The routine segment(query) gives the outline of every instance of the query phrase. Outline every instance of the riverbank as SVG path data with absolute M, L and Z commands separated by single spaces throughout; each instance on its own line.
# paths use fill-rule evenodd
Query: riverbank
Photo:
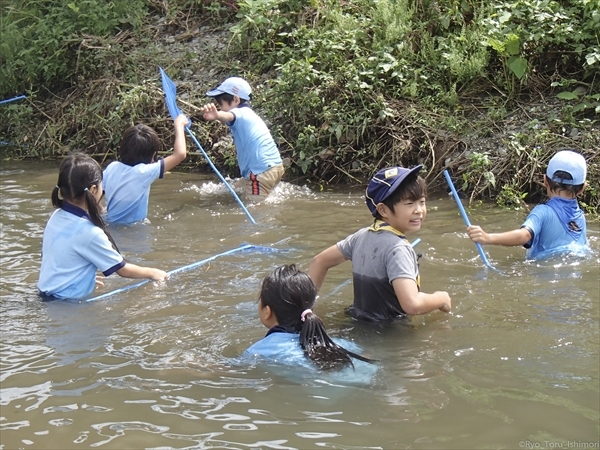
M 168 148 L 172 142 L 171 120 L 164 104 L 158 69 L 161 65 L 176 83 L 180 108 L 193 120 L 192 129 L 201 144 L 222 172 L 233 177 L 238 175 L 233 144 L 227 129 L 219 124 L 208 124 L 200 118 L 199 109 L 207 100 L 203 94 L 229 75 L 245 76 L 253 87 L 253 106 L 268 122 L 288 164 L 286 180 L 306 183 L 322 188 L 340 183 L 364 184 L 375 170 L 385 165 L 425 164 L 427 180 L 433 190 L 444 187 L 442 169 L 450 169 L 457 186 L 470 201 L 491 200 L 512 209 L 542 199 L 542 174 L 548 160 L 559 148 L 573 148 L 584 153 L 589 163 L 589 179 L 600 179 L 598 159 L 600 140 L 597 114 L 576 114 L 577 102 L 557 98 L 557 91 L 544 88 L 550 83 L 540 75 L 540 91 L 529 90 L 518 98 L 510 98 L 501 91 L 476 91 L 457 97 L 455 104 L 442 106 L 406 96 L 383 98 L 378 113 L 372 110 L 358 111 L 344 123 L 332 115 L 329 121 L 323 110 L 331 105 L 321 103 L 300 117 L 293 107 L 297 96 L 331 99 L 331 93 L 315 93 L 316 88 L 282 86 L 285 75 L 277 64 L 269 70 L 256 71 L 255 53 L 243 52 L 233 38 L 236 22 L 209 25 L 199 18 L 182 19 L 156 14 L 150 21 L 144 33 L 125 32 L 106 39 L 81 41 L 80 55 L 100 59 L 103 71 L 90 78 L 82 76 L 67 88 L 56 92 L 45 92 L 42 88 L 23 102 L 2 107 L 2 139 L 18 145 L 3 149 L 3 157 L 59 158 L 75 149 L 87 151 L 103 163 L 115 158 L 122 131 L 132 123 L 144 122 L 156 129 Z M 194 144 L 189 142 L 190 155 L 179 170 L 209 170 L 200 154 L 192 153 Z M 587 212 L 598 213 L 600 204 L 598 188 L 591 186 L 582 199 Z M 360 102 L 363 94 L 346 86 L 337 94 L 350 95 L 354 92 Z

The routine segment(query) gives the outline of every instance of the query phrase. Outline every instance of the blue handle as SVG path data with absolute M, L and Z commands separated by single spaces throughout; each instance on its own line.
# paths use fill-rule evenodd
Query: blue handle
M 444 175 L 449 186 L 464 221 L 467 227 L 471 226 L 471 224 L 453 183 L 447 170 L 444 170 Z M 476 247 L 481 258 L 484 264 L 490 268 L 494 270 L 499 271 L 490 264 L 480 243 L 475 243 Z
M 214 165 L 211 160 L 198 141 L 195 136 L 190 129 L 186 126 L 186 130 L 189 136 L 190 136 L 204 156 L 209 165 L 214 171 L 220 179 L 229 190 L 237 202 L 250 220 L 252 224 L 257 224 L 253 218 L 237 195 L 232 187 L 227 182 Z
M 0 104 L 8 103 L 14 101 L 26 98 L 26 96 L 25 95 L 21 95 L 13 98 L 2 100 L 0 102 Z
M 268 251 L 273 251 L 273 249 L 269 247 L 264 247 L 247 244 L 239 247 L 213 256 L 208 258 L 167 272 L 168 277 L 169 276 L 185 271 L 189 270 L 212 261 L 221 256 L 228 255 L 242 251 L 251 249 L 255 249 L 263 252 Z M 109 292 L 96 297 L 85 300 L 87 302 L 99 300 L 123 292 L 133 289 L 148 283 L 153 280 L 146 279 L 146 280 L 121 288 Z

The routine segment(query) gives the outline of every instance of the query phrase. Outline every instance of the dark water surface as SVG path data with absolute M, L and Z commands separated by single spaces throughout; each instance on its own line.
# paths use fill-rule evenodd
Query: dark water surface
M 588 223 L 588 233 L 596 254 L 582 261 L 523 262 L 524 249 L 488 247 L 490 260 L 504 275 L 484 269 L 451 198 L 432 196 L 424 228 L 410 239 L 420 238 L 421 270 L 424 291 L 448 290 L 454 303 L 451 315 L 438 312 L 413 318 L 412 323 L 375 326 L 354 323 L 342 311 L 351 303 L 350 262 L 329 271 L 315 312 L 322 317 L 331 335 L 352 340 L 379 362 L 376 376 L 367 386 L 341 382 L 297 368 L 291 374 L 273 366 L 239 364 L 238 355 L 267 332 L 256 316 L 256 301 L 260 279 L 281 263 L 295 263 L 306 270 L 313 255 L 371 221 L 360 192 L 315 192 L 285 183 L 265 204 L 248 206 L 258 225 L 252 225 L 224 187 L 213 176 L 173 173 L 152 185 L 149 223 L 113 229 L 113 235 L 128 261 L 172 270 L 249 243 L 273 247 L 277 252 L 246 251 L 226 256 L 173 276 L 165 283 L 150 283 L 101 300 L 89 302 L 40 302 L 36 295 L 42 233 L 52 208 L 49 197 L 57 178 L 56 164 L 4 163 L 0 172 L 1 322 L 0 448 L 274 448 L 377 448 L 392 449 L 415 448 L 599 448 L 599 223 Z M 493 231 L 517 227 L 527 214 L 485 206 L 470 212 L 472 221 Z M 135 282 L 111 276 L 97 295 Z

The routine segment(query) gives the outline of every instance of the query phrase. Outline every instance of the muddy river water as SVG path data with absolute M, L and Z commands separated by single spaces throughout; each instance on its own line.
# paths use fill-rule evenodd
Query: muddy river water
M 0 173 L 1 317 L 0 448 L 201 448 L 344 449 L 599 448 L 599 224 L 588 220 L 588 235 L 595 253 L 587 259 L 526 263 L 523 248 L 486 247 L 489 259 L 502 273 L 486 270 L 469 238 L 455 204 L 445 193 L 429 196 L 429 213 L 422 230 L 409 239 L 420 238 L 422 288 L 427 292 L 447 289 L 454 303 L 451 314 L 435 312 L 401 323 L 370 325 L 353 322 L 343 311 L 353 301 L 350 262 L 330 270 L 315 309 L 331 335 L 353 341 L 378 362 L 375 377 L 361 384 L 297 368 L 290 371 L 277 366 L 239 362 L 240 353 L 267 333 L 257 318 L 256 302 L 260 280 L 279 264 L 295 263 L 305 270 L 316 253 L 371 222 L 360 189 L 319 192 L 284 182 L 265 203 L 247 206 L 257 223 L 253 225 L 214 175 L 170 173 L 151 187 L 149 222 L 111 229 L 124 256 L 131 262 L 172 270 L 248 244 L 265 246 L 223 256 L 173 276 L 166 283 L 151 283 L 92 302 L 41 302 L 36 293 L 43 230 L 52 208 L 49 197 L 58 175 L 56 163 L 3 163 Z M 527 213 L 500 209 L 490 205 L 469 210 L 471 221 L 492 231 L 518 227 Z M 136 281 L 111 276 L 95 295 L 128 286 Z

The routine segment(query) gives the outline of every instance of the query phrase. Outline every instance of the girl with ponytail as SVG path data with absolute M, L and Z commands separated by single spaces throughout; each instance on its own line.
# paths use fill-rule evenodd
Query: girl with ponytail
M 38 288 L 43 299 L 79 299 L 93 292 L 95 285 L 104 286 L 100 277 L 95 277 L 98 269 L 106 276 L 116 273 L 125 278 L 150 278 L 156 280 L 164 280 L 167 273 L 159 269 L 138 266 L 124 261 L 101 216 L 100 200 L 103 194 L 102 183 L 102 170 L 99 164 L 91 157 L 82 153 L 75 153 L 66 157 L 60 165 L 58 182 L 51 194 L 52 204 L 56 209 L 49 220 L 43 233 L 42 258 Z
M 312 311 L 316 298 L 317 290 L 311 279 L 306 273 L 298 270 L 294 264 L 280 266 L 263 279 L 258 306 L 258 313 L 262 324 L 270 330 L 264 338 L 247 349 L 246 355 L 257 355 L 280 362 L 294 364 L 298 363 L 294 356 L 301 349 L 305 357 L 314 363 L 320 370 L 340 369 L 354 366 L 353 359 L 369 362 L 375 362 L 359 355 L 339 345 L 329 337 L 320 318 Z

